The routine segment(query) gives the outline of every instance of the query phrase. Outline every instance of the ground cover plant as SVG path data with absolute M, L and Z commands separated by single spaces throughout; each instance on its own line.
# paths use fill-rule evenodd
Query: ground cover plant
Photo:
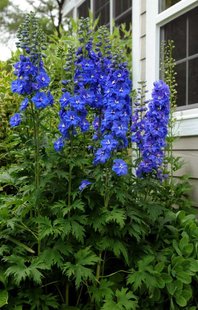
M 104 26 L 96 29 L 90 19 L 83 19 L 69 27 L 68 32 L 60 39 L 51 36 L 49 46 L 34 14 L 26 16 L 18 35 L 20 52 L 13 59 L 14 71 L 11 84 L 11 91 L 17 99 L 10 116 L 10 108 L 13 98 L 9 101 L 10 129 L 2 139 L 3 159 L 1 163 L 0 186 L 0 308 L 7 310 L 87 309 L 118 310 L 149 309 L 182 309 L 195 310 L 198 306 L 197 293 L 197 273 L 198 269 L 197 250 L 198 227 L 187 196 L 188 182 L 173 182 L 168 165 L 170 161 L 165 152 L 170 116 L 170 89 L 162 80 L 155 82 L 149 102 L 144 101 L 143 86 L 133 94 L 133 110 L 131 95 L 131 74 L 126 61 L 128 56 L 120 48 L 118 32 L 112 37 Z

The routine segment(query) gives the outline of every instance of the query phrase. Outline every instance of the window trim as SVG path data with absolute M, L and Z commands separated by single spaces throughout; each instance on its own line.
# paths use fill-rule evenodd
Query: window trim
M 186 13 L 192 9 L 198 6 L 197 0 L 181 0 L 181 1 L 162 12 L 158 14 L 158 1 L 146 1 L 146 76 L 147 88 L 150 93 L 153 88 L 153 82 L 159 79 L 160 50 L 160 28 L 167 23 L 180 16 Z M 177 136 L 191 136 L 198 135 L 198 108 L 194 106 L 191 108 L 182 108 L 182 110 L 174 112 L 174 117 L 176 118 L 175 133 L 173 133 Z M 138 41 L 133 40 L 133 65 L 137 66 L 138 63 L 139 65 L 138 71 L 134 72 L 134 79 L 135 77 L 134 85 L 135 87 L 140 79 L 140 54 L 134 53 L 134 49 L 140 51 L 140 31 L 139 29 Z M 136 19 L 133 18 L 133 31 L 135 24 L 135 28 L 140 28 L 140 24 L 141 8 L 138 4 L 138 6 L 133 6 L 133 15 Z M 139 15 L 139 18 L 137 18 L 137 11 Z M 136 4 L 136 1 L 132 2 Z
M 181 1 L 170 7 L 164 11 L 156 15 L 155 22 L 157 27 L 161 27 L 178 17 L 186 13 L 192 9 L 197 7 L 198 5 L 197 0 L 181 0 Z

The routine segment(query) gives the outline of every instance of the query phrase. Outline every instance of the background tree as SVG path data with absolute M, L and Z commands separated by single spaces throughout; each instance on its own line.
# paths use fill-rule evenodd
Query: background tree
M 26 0 L 33 12 L 36 12 L 37 16 L 39 19 L 43 29 L 48 34 L 56 33 L 61 38 L 61 30 L 66 22 L 66 18 L 63 17 L 63 10 L 66 0 Z M 4 34 L 4 41 L 7 41 L 7 39 L 16 34 L 18 28 L 27 12 L 28 11 L 24 10 L 12 0 L 0 0 L 0 29 Z

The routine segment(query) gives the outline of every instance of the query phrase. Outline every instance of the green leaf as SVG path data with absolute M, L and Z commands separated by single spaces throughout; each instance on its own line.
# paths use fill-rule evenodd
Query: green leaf
M 183 272 L 181 271 L 176 274 L 177 279 L 181 281 L 182 283 L 189 284 L 191 283 L 192 278 L 187 272 Z
M 168 284 L 166 283 L 171 283 L 172 281 L 172 277 L 168 274 L 165 273 L 161 273 L 161 276 L 165 283 Z
M 94 265 L 100 260 L 98 256 L 89 248 L 91 247 L 86 247 L 86 248 L 79 250 L 75 255 L 76 263 L 82 265 L 82 266 L 89 265 Z
M 142 258 L 142 259 L 138 261 L 138 267 L 140 271 L 145 271 L 143 270 L 147 269 L 148 265 L 149 267 L 150 265 L 155 259 L 156 258 L 152 255 L 148 255 Z
M 7 290 L 0 290 L 0 307 L 2 307 L 7 304 L 8 304 L 8 294 Z
M 117 304 L 121 306 L 119 307 L 123 306 L 124 309 L 129 310 L 136 309 L 138 302 L 137 304 L 137 299 L 135 295 L 130 291 L 129 292 L 127 288 L 123 288 L 120 290 L 116 290 L 116 294 L 115 294 L 117 298 Z
M 182 292 L 182 296 L 188 301 L 192 298 L 192 289 L 190 285 L 189 285 L 185 287 Z
M 79 287 L 82 281 L 86 281 L 89 280 L 93 281 L 95 278 L 93 271 L 90 267 L 90 266 L 94 266 L 96 263 L 100 261 L 100 258 L 96 256 L 96 254 L 92 251 L 91 251 L 90 247 L 86 247 L 86 248 L 80 250 L 74 255 L 75 259 L 75 263 L 73 264 L 70 262 L 65 263 L 63 266 L 63 270 L 65 273 L 69 278 L 74 277 L 75 279 L 75 283 L 77 288 Z
M 112 309 L 117 310 L 133 310 L 137 309 L 138 305 L 137 297 L 130 291 L 129 292 L 127 288 L 123 288 L 120 290 L 117 289 L 114 296 L 108 296 L 110 297 L 106 299 L 104 304 L 101 310 L 108 310 Z
M 41 280 L 43 276 L 40 270 L 48 270 L 50 266 L 47 266 L 45 262 L 41 261 L 37 258 L 32 260 L 31 264 L 30 261 L 26 260 L 22 257 L 14 255 L 10 256 L 5 258 L 5 261 L 9 263 L 11 266 L 6 269 L 5 273 L 6 277 L 13 276 L 13 278 L 17 285 L 18 285 L 23 281 L 27 279 L 31 279 L 37 284 L 41 284 Z
M 15 185 L 15 180 L 8 172 L 4 172 L 0 174 L 0 183 L 10 185 Z
M 28 252 L 32 254 L 35 254 L 35 251 L 23 243 L 22 243 L 14 238 L 9 236 L 5 236 L 6 239 L 14 243 L 20 247 L 21 248 L 22 248 Z
M 181 256 L 182 256 L 182 253 L 176 240 L 174 238 L 172 245 L 173 243 L 173 247 L 178 255 Z
M 121 310 L 124 308 L 119 309 L 121 308 L 111 299 L 107 299 L 104 304 L 102 308 L 100 309 L 103 310 L 111 310 L 109 309 L 117 310 Z
M 198 272 L 198 260 L 194 260 L 190 262 L 189 269 L 193 272 L 195 273 Z
M 127 280 L 127 284 L 132 284 L 135 291 L 142 286 L 142 284 L 145 280 L 145 276 L 144 272 L 138 272 L 134 271 L 134 273 L 129 275 Z
M 126 216 L 125 211 L 124 209 L 120 209 L 115 207 L 114 206 L 112 210 L 108 210 L 108 212 L 106 216 L 106 223 L 112 223 L 112 222 L 116 223 L 121 227 L 119 228 L 123 228 L 125 224 Z
M 161 273 L 165 266 L 165 263 L 164 262 L 160 262 L 156 265 L 155 265 L 154 269 L 158 272 L 160 272 Z
M 175 298 L 176 302 L 179 306 L 184 307 L 187 305 L 187 301 L 181 294 L 181 292 L 177 294 L 175 294 Z
M 175 285 L 175 282 L 170 282 L 172 283 L 167 283 L 166 285 L 168 292 L 171 296 L 173 296 L 177 288 Z
M 41 240 L 48 236 L 53 235 L 54 231 L 51 221 L 47 216 L 43 217 L 39 216 L 41 217 L 36 218 L 35 220 L 38 225 L 39 223 L 39 228 L 38 239 Z
M 106 300 L 110 298 L 114 293 L 112 287 L 114 283 L 106 279 L 102 279 L 99 284 L 99 286 L 91 286 L 90 289 L 89 289 L 93 299 L 98 305 L 100 305 L 102 300 L 106 299 Z

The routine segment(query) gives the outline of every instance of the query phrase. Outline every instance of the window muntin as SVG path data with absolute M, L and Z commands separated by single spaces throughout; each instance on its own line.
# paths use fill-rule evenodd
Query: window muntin
M 167 9 L 177 3 L 181 1 L 182 0 L 159 0 L 159 12 L 161 12 Z
M 116 20 L 116 16 L 117 17 L 124 12 L 125 12 L 132 7 L 132 0 L 126 0 L 122 1 L 118 0 L 114 0 L 114 16 Z
M 128 30 L 129 29 L 132 22 L 132 0 L 124 0 L 126 1 L 115 0 L 114 3 L 114 15 L 115 25 L 118 26 L 123 23 L 127 24 L 126 25 L 126 29 Z
M 198 44 L 197 40 L 198 32 L 198 6 L 196 8 L 166 24 L 162 29 L 162 37 L 165 41 L 169 40 L 173 40 L 175 45 L 173 56 L 176 61 L 176 70 L 177 74 L 176 79 L 178 85 L 177 88 L 177 106 L 180 107 L 190 107 L 190 106 L 194 107 L 194 104 L 198 104 Z
M 110 1 L 108 0 L 95 0 L 94 3 L 94 17 L 97 18 L 99 17 L 99 21 L 98 25 L 105 25 L 109 24 L 110 20 Z

